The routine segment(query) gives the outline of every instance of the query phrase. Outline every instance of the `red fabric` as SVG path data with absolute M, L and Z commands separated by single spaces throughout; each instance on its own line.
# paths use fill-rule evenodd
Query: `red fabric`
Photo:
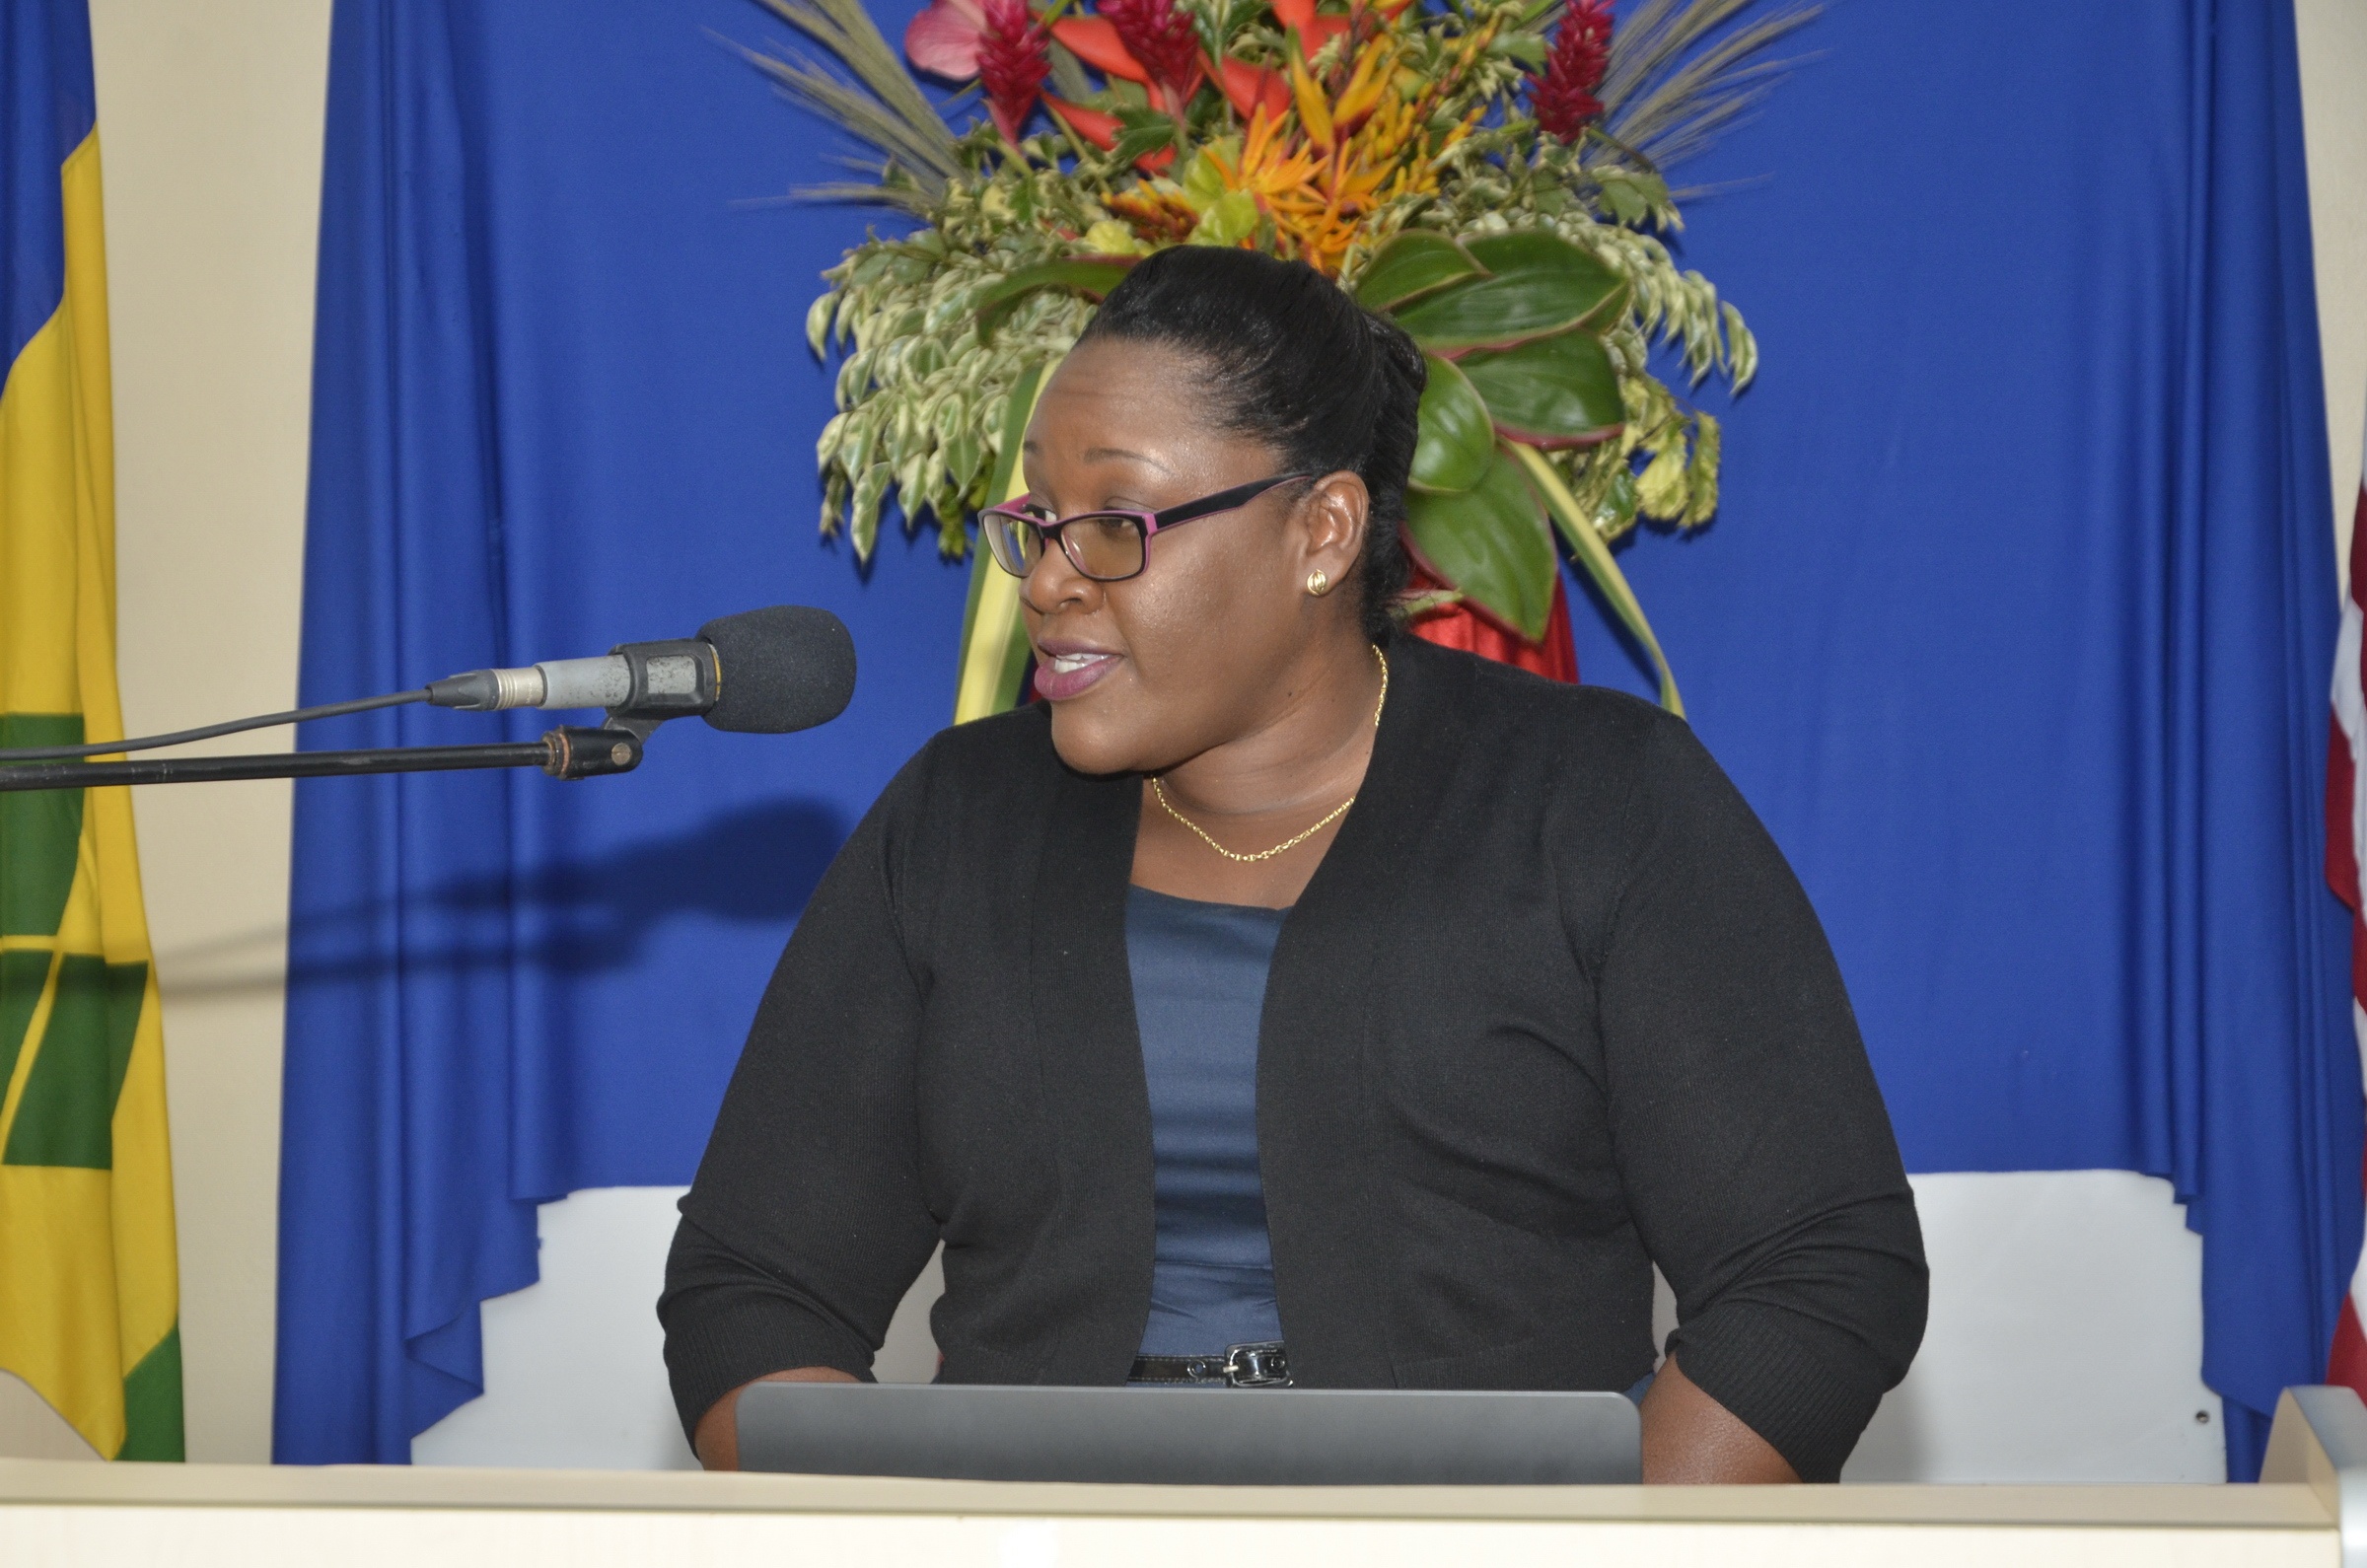
M 2338 719 L 2330 719 L 2327 817 L 2326 874 L 2330 887 L 2354 915 L 2360 912 L 2361 898 L 2356 846 L 2353 842 L 2352 815 L 2356 783 L 2353 760 Z
M 2363 1334 L 2360 1321 L 2351 1299 L 2346 1295 L 2342 1303 L 2329 1365 L 2328 1382 L 2333 1385 L 2349 1387 L 2355 1390 L 2367 1390 L 2367 1334 Z
M 2357 767 L 2337 717 L 2330 728 L 2327 804 L 2327 877 L 2331 888 L 2351 911 L 2351 965 L 2354 1002 L 2367 1003 L 2367 911 L 2362 911 L 2361 863 L 2352 820 L 2357 802 Z M 2348 1387 L 2367 1398 L 2367 1340 L 2355 1303 L 2359 1282 L 2355 1272 L 2351 1289 L 2345 1293 L 2330 1355 L 2328 1383 Z M 2347 595 L 2352 606 L 2367 607 L 2367 482 L 2363 482 L 2355 504 L 2349 554 L 2350 576 Z M 2367 682 L 2367 646 L 2361 647 L 2358 671 L 2336 670 L 2337 683 Z
M 2327 809 L 2327 836 L 2326 875 L 2331 889 L 2351 912 L 2351 980 L 2354 999 L 2367 1001 L 2367 920 L 2363 920 L 2357 847 L 2353 841 L 2352 812 L 2356 785 L 2353 759 L 2338 721 L 2330 720 Z M 2360 1385 L 2360 1392 L 2367 1397 L 2367 1384 Z
M 1470 652 L 1565 682 L 1577 683 L 1579 672 L 1563 583 L 1557 575 L 1544 640 L 1532 643 L 1468 599 L 1416 618 L 1408 627 L 1412 633 L 1434 643 Z M 1445 586 L 1416 564 L 1410 585 L 1415 592 L 1435 592 Z

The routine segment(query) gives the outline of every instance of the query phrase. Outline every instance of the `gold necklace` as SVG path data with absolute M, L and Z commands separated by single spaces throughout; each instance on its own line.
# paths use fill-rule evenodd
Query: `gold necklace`
M 1167 796 L 1161 779 L 1154 774 L 1151 781 L 1156 799 L 1168 815 L 1198 837 L 1210 848 L 1231 861 L 1248 864 L 1265 861 L 1298 846 L 1343 816 L 1355 803 L 1357 797 L 1353 795 L 1306 829 L 1281 843 L 1259 852 L 1245 854 L 1227 849 L 1196 823 L 1177 810 Z M 1381 671 L 1381 689 L 1374 716 L 1374 726 L 1378 728 L 1388 694 L 1389 666 L 1377 644 L 1372 649 Z

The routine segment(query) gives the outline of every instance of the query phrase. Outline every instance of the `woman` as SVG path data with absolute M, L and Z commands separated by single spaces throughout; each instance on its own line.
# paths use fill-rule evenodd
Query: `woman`
M 660 1304 L 678 1405 L 705 1463 L 735 1463 L 734 1399 L 750 1381 L 864 1378 L 897 1304 L 942 1239 L 946 1291 L 932 1318 L 945 1381 L 1006 1384 L 1162 1382 L 1640 1391 L 1647 1480 L 1830 1480 L 1920 1340 L 1926 1285 L 1912 1199 L 1835 965 L 1805 896 L 1757 820 L 1683 724 L 1622 694 L 1557 684 L 1391 632 L 1406 566 L 1399 535 L 1425 370 L 1411 342 L 1310 269 L 1242 250 L 1183 247 L 1139 263 L 1045 388 L 1025 439 L 1028 497 L 981 520 L 998 562 L 1021 575 L 1040 703 L 937 736 L 884 793 L 825 875 L 774 975 L 689 1195 Z M 1649 1318 L 1655 1261 L 1676 1289 L 1681 1322 L 1656 1373 Z

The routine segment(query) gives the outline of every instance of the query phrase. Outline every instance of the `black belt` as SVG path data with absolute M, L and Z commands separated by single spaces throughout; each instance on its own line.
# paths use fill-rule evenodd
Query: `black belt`
M 1285 1348 L 1281 1341 L 1230 1345 L 1222 1354 L 1198 1356 L 1139 1356 L 1133 1362 L 1129 1382 L 1211 1385 L 1240 1388 L 1267 1388 L 1290 1387 Z

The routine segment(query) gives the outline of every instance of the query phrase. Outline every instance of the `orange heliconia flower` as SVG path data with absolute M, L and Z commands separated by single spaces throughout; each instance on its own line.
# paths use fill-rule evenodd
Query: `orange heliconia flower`
M 1436 189 L 1435 159 L 1477 125 L 1478 109 L 1440 135 L 1428 124 L 1435 105 L 1454 88 L 1488 41 L 1489 29 L 1470 36 L 1438 80 L 1425 87 L 1399 68 L 1399 48 L 1385 33 L 1366 41 L 1338 72 L 1332 89 L 1318 81 L 1294 46 L 1289 63 L 1290 107 L 1273 112 L 1267 100 L 1256 103 L 1237 162 L 1209 150 L 1228 189 L 1249 191 L 1273 223 L 1279 249 L 1335 276 L 1364 221 L 1377 209 L 1398 197 Z

